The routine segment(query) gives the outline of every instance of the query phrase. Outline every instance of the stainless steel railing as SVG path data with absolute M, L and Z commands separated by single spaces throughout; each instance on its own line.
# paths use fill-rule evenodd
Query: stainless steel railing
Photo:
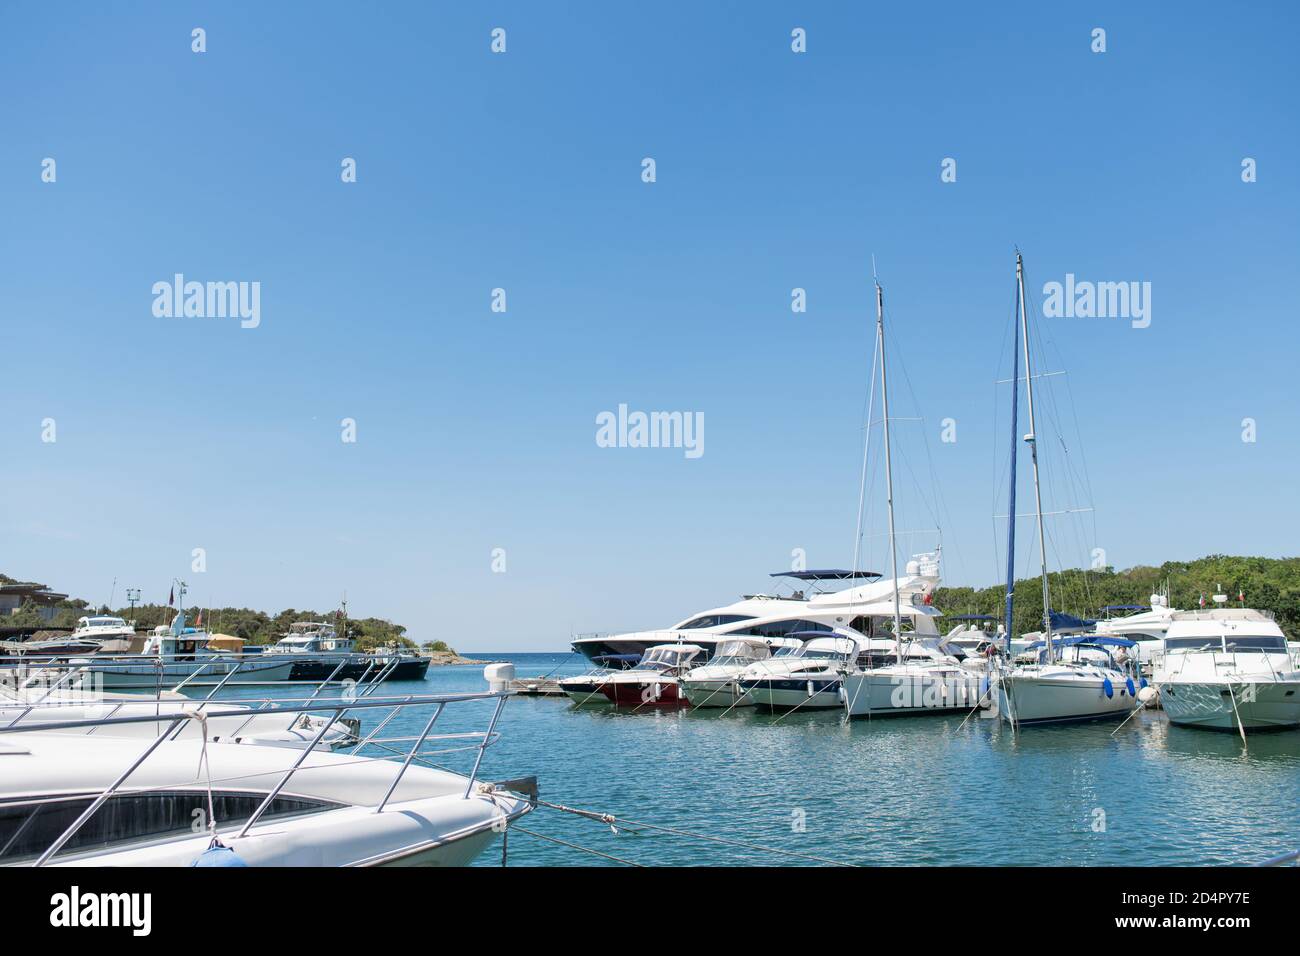
M 387 760 L 396 755 L 403 758 L 385 794 L 373 810 L 382 813 L 410 766 L 417 759 L 465 750 L 476 752 L 461 799 L 468 799 L 474 791 L 485 749 L 501 737 L 495 729 L 506 700 L 513 694 L 509 690 L 459 694 L 411 695 L 401 698 L 367 698 L 321 702 L 315 694 L 303 701 L 260 708 L 254 716 L 273 714 L 295 715 L 290 722 L 290 727 L 300 714 L 329 714 L 309 745 L 305 746 L 239 830 L 236 838 L 246 836 L 296 774 L 313 769 L 302 766 L 336 723 L 348 712 L 391 708 L 390 712 L 366 737 L 342 748 L 367 759 Z M 36 860 L 34 866 L 42 866 L 54 856 L 132 776 L 162 744 L 179 732 L 184 723 L 194 718 L 195 710 L 189 707 L 185 712 L 104 717 L 91 719 L 46 722 L 33 726 L 16 726 L 16 721 L 0 728 L 0 735 L 105 727 L 137 723 L 165 723 L 166 727 L 132 763 L 118 775 Z M 431 731 L 448 704 L 495 699 L 496 704 L 486 730 L 435 734 Z M 416 737 L 377 738 L 377 734 L 404 708 L 432 705 L 436 709 Z M 216 708 L 204 712 L 204 718 L 248 716 L 248 708 L 241 706 L 251 701 L 221 700 Z M 369 744 L 402 742 L 414 741 L 404 755 L 385 746 L 390 755 L 369 757 L 360 751 Z M 420 750 L 431 740 L 470 741 L 469 745 L 434 751 Z

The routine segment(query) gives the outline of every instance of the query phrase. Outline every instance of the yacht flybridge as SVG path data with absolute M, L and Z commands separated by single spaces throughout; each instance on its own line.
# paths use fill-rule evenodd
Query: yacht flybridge
M 573 641 L 574 649 L 593 661 L 631 654 L 643 655 L 650 647 L 667 643 L 688 642 L 702 648 L 702 663 L 711 658 L 719 643 L 744 638 L 785 638 L 797 632 L 843 637 L 860 643 L 876 636 L 881 619 L 893 615 L 894 594 L 907 609 L 927 622 L 941 613 L 931 606 L 933 591 L 939 584 L 940 555 L 937 551 L 914 556 L 901 576 L 884 581 L 876 571 L 814 570 L 773 573 L 772 577 L 794 579 L 803 588 L 787 596 L 754 594 L 734 603 L 701 611 L 666 629 L 584 637 Z M 872 582 L 834 590 L 825 589 L 833 582 L 851 582 L 863 580 Z

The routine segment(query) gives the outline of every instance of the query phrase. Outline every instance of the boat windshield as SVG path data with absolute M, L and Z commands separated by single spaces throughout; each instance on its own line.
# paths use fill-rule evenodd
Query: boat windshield
M 765 659 L 770 656 L 770 651 L 766 646 L 743 641 L 726 641 L 718 644 L 710 664 L 719 664 L 748 662 Z
M 1203 636 L 1182 638 L 1167 638 L 1164 643 L 1167 651 L 1225 651 L 1235 653 L 1285 653 L 1287 649 L 1285 638 L 1280 636 L 1233 636 L 1223 637 L 1204 635 Z
M 834 649 L 825 647 L 809 649 L 805 646 L 797 656 L 807 659 L 828 660 L 842 660 L 846 655 Z
M 1259 637 L 1233 637 L 1225 638 L 1226 649 L 1230 652 L 1243 652 L 1260 653 L 1275 652 L 1284 653 L 1287 649 L 1284 637 L 1265 636 Z
M 662 669 L 677 666 L 687 659 L 687 655 L 675 648 L 658 648 L 648 650 L 637 665 L 637 669 Z

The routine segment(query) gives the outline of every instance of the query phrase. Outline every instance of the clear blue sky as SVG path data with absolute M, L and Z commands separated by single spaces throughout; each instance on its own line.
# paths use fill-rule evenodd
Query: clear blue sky
M 560 649 L 571 632 L 657 626 L 759 587 L 802 546 L 812 566 L 850 563 L 873 317 L 870 256 L 878 256 L 896 349 L 914 385 L 946 511 L 947 581 L 985 586 L 1001 575 L 991 522 L 1006 436 L 995 379 L 1005 375 L 1014 246 L 1024 250 L 1034 298 L 1049 279 L 1152 282 L 1152 326 L 1138 330 L 1124 320 L 1045 319 L 1044 329 L 1068 369 L 1091 479 L 1097 541 L 1116 567 L 1223 552 L 1283 556 L 1297 549 L 1297 262 L 1300 204 L 1296 5 L 825 4 L 421 4 L 5 4 L 0 15 L 0 302 L 4 325 L 0 570 L 103 602 L 113 579 L 163 601 L 172 576 L 188 577 L 196 604 L 331 608 L 346 589 L 353 614 L 385 616 L 466 649 Z M 234 320 L 154 317 L 151 286 L 179 271 L 191 279 L 260 281 L 261 327 L 244 331 Z M 596 447 L 595 415 L 618 407 L 704 412 L 706 453 Z M 358 160 L 358 183 L 339 181 L 343 156 Z M 507 29 L 507 54 L 489 52 L 490 30 Z M 958 441 L 938 442 L 942 418 L 958 420 Z M 1258 183 L 1241 183 L 1242 157 L 1258 160 Z M 794 286 L 808 289 L 808 313 L 790 312 Z M 489 311 L 491 288 L 507 289 L 507 313 Z M 792 28 L 807 29 L 808 53 L 790 52 Z M 189 572 L 193 547 L 207 549 L 207 573 Z M 206 28 L 208 52 L 191 53 L 191 28 Z M 939 182 L 944 157 L 958 160 L 957 183 Z M 342 418 L 357 419 L 357 443 L 339 441 Z M 1090 30 L 1107 29 L 1107 53 L 1091 53 Z M 1258 442 L 1242 443 L 1240 420 L 1257 419 Z M 40 182 L 43 158 L 57 160 L 57 183 Z M 507 573 L 492 573 L 491 549 L 506 549 Z M 657 183 L 640 181 L 645 156 L 657 160 Z M 40 441 L 44 418 L 56 420 L 57 442 Z

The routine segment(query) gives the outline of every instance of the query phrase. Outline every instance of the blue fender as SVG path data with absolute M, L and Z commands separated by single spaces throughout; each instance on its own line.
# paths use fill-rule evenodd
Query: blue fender
M 1113 698 L 1114 694 L 1114 688 L 1111 681 L 1108 677 L 1103 679 L 1103 690 L 1107 698 Z

